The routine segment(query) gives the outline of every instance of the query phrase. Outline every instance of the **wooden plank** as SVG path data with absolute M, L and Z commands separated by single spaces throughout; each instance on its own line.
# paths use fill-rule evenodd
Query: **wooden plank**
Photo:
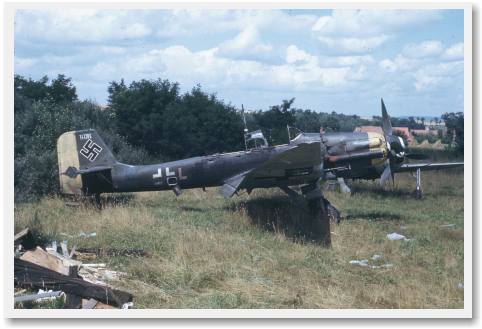
M 77 275 L 78 269 L 81 264 L 81 262 L 76 261 L 59 257 L 55 255 L 49 253 L 45 251 L 42 248 L 38 247 L 35 250 L 26 252 L 20 257 L 21 259 L 38 265 L 56 272 L 64 275 L 68 275 L 73 276 Z
M 98 303 L 98 301 L 94 299 L 90 298 L 92 299 L 86 300 L 88 299 L 82 299 L 82 309 L 94 309 Z
M 86 299 L 93 298 L 105 304 L 120 307 L 124 304 L 132 301 L 132 295 L 129 293 L 90 283 L 78 278 L 74 278 L 63 275 L 30 262 L 20 259 L 14 258 L 14 282 L 16 286 L 40 288 L 45 289 L 59 290 L 79 296 Z
M 111 306 L 103 303 L 98 302 L 95 306 L 94 308 L 97 309 L 112 309 L 115 308 Z
M 15 234 L 14 238 L 14 242 L 15 242 L 19 239 L 23 238 L 25 236 L 30 233 L 30 232 L 29 228 L 26 228 L 24 229 L 16 234 Z

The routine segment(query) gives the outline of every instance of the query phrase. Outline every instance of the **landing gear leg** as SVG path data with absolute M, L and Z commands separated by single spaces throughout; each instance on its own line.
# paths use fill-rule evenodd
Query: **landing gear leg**
M 421 171 L 419 167 L 416 172 L 416 183 L 415 198 L 417 199 L 421 199 L 423 198 L 423 194 L 421 184 Z
M 96 193 L 95 195 L 94 193 L 94 202 L 96 206 L 99 210 L 102 209 L 102 206 L 100 193 Z
M 337 178 L 338 183 L 340 188 L 340 192 L 349 195 L 351 195 L 351 190 L 345 182 L 344 178 L 338 177 L 340 178 Z
M 311 221 L 308 226 L 308 236 L 310 240 L 319 243 L 325 247 L 331 247 L 330 216 L 330 212 L 332 217 L 338 224 L 340 216 L 338 210 L 330 204 L 328 200 L 325 199 L 322 193 L 320 181 L 318 179 L 317 181 L 305 186 L 301 187 L 302 196 L 298 193 L 286 186 L 280 186 L 281 189 L 292 198 L 298 199 L 302 197 L 307 202 L 311 217 Z
M 337 224 L 339 224 L 341 220 L 341 216 L 339 212 L 327 199 L 323 198 L 323 199 L 325 203 L 325 207 L 327 212 L 327 214 L 331 222 L 333 222 Z
M 328 248 L 331 247 L 330 219 L 328 213 L 328 205 L 334 208 L 324 197 L 321 188 L 321 183 L 319 179 L 311 184 L 302 187 L 301 189 L 302 193 L 308 204 L 309 209 L 312 215 L 312 231 L 314 234 L 313 238 L 323 246 Z

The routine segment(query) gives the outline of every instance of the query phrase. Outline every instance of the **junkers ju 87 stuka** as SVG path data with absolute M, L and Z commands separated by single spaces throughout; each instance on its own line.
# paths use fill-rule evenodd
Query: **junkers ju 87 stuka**
M 441 169 L 463 165 L 463 163 L 423 163 L 411 164 L 403 163 L 406 156 L 404 143 L 401 138 L 393 135 L 390 120 L 382 100 L 382 122 L 383 134 L 373 133 L 300 133 L 286 145 L 269 146 L 261 131 L 249 132 L 245 129 L 246 150 L 237 152 L 216 154 L 151 165 L 129 165 L 118 162 L 95 130 L 85 130 L 66 132 L 59 137 L 57 146 L 61 192 L 65 194 L 94 196 L 100 201 L 100 193 L 123 192 L 156 191 L 171 190 L 177 195 L 181 194 L 183 189 L 200 188 L 219 186 L 220 193 L 228 199 L 242 189 L 250 193 L 253 189 L 278 187 L 294 198 L 304 198 L 313 214 L 313 220 L 320 232 L 320 241 L 325 244 L 330 244 L 329 232 L 329 213 L 335 216 L 339 213 L 323 196 L 321 185 L 322 180 L 338 177 L 368 179 L 380 178 L 382 185 L 397 172 Z M 301 185 L 299 194 L 292 187 Z

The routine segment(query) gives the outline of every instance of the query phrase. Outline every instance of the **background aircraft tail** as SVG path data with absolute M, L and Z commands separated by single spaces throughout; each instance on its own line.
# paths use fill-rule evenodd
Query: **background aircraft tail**
M 91 186 L 88 181 L 89 174 L 107 174 L 110 178 L 110 171 L 117 162 L 112 153 L 94 129 L 71 131 L 63 134 L 58 138 L 57 145 L 58 162 L 59 168 L 60 189 L 63 194 L 88 194 L 96 188 Z M 91 191 L 86 188 L 90 187 Z

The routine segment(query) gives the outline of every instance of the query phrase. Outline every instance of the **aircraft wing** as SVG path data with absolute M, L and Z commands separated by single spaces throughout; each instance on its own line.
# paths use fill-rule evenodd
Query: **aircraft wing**
M 320 165 L 322 161 L 320 142 L 312 142 L 310 143 L 304 143 L 291 146 L 286 150 L 277 154 L 256 168 L 244 172 L 226 179 L 220 189 L 220 193 L 225 197 L 228 198 L 235 194 L 242 186 L 243 182 L 250 179 L 257 178 L 281 178 L 286 176 L 286 171 L 291 169 L 310 168 Z
M 432 170 L 436 170 L 452 168 L 453 168 L 465 165 L 464 164 L 463 162 L 449 162 L 447 163 L 413 163 L 403 164 L 398 168 L 397 168 L 393 171 L 398 172 L 413 172 L 419 169 L 423 171 Z
M 308 143 L 303 143 L 295 145 L 288 149 L 276 155 L 258 167 L 249 172 L 249 178 L 264 178 L 268 177 L 272 178 L 279 177 L 284 177 L 286 174 L 286 170 L 303 168 L 316 166 L 322 163 L 321 149 L 320 142 L 312 142 Z

